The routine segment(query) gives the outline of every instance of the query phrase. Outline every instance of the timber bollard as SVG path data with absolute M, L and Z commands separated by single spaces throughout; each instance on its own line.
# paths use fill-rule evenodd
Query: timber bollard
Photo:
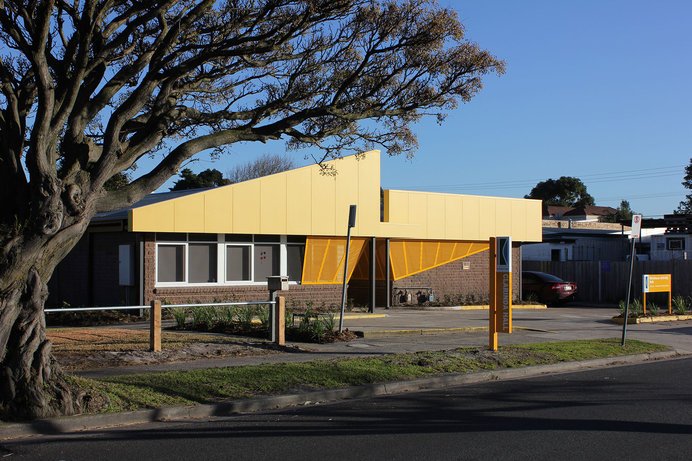
M 162 312 L 160 300 L 154 300 L 151 302 L 150 317 L 150 351 L 155 352 L 161 352 L 161 314 Z
M 276 345 L 285 346 L 285 296 L 277 296 L 275 299 L 276 303 L 273 305 L 274 311 L 274 320 L 273 325 L 275 329 L 273 336 Z

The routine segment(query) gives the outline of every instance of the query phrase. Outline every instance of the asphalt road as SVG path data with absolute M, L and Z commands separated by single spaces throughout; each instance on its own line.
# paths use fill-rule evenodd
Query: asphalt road
M 434 391 L 326 405 L 313 405 L 295 409 L 203 421 L 162 423 L 82 434 L 33 438 L 0 445 L 0 459 L 83 460 L 168 460 L 172 459 L 225 460 L 363 460 L 550 459 L 659 460 L 692 459 L 692 359 L 683 359 L 521 380 L 488 383 Z

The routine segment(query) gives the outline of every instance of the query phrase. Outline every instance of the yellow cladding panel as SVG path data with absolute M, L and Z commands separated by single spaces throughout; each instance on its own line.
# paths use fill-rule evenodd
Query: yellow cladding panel
M 226 233 L 232 222 L 232 201 L 233 189 L 218 188 L 204 193 L 205 203 L 205 212 L 204 216 L 205 232 L 210 233 Z
M 342 234 L 343 230 L 337 234 L 335 228 L 336 177 L 318 174 L 312 174 L 311 195 L 310 201 L 305 205 L 311 208 L 311 231 L 306 234 L 319 235 L 329 235 Z
M 432 194 L 428 196 L 427 205 L 427 238 L 432 239 L 442 239 L 446 238 L 446 232 L 445 224 L 446 218 L 445 195 L 437 194 Z
M 262 179 L 260 183 L 261 187 L 260 196 L 260 233 L 269 234 L 286 234 L 287 212 L 286 175 L 272 175 Z
M 449 235 L 454 235 L 455 231 L 462 228 L 463 210 L 463 203 L 460 197 L 452 196 L 445 196 L 445 207 L 444 212 L 445 216 L 444 239 Z M 465 227 L 463 227 L 465 231 L 469 230 Z
M 358 204 L 358 189 L 359 185 L 358 170 L 358 166 L 356 162 L 346 162 L 337 160 L 334 164 L 338 172 L 335 177 L 334 216 L 334 235 L 344 234 L 346 232 L 349 214 L 349 206 L 352 204 Z M 368 216 L 363 212 L 364 210 L 357 209 L 356 224 L 352 232 L 357 235 L 363 235 L 360 231 L 362 221 L 367 222 Z M 365 203 L 363 206 L 357 208 L 365 208 Z
M 305 168 L 295 170 L 292 175 L 286 175 L 286 196 L 287 200 L 286 209 L 286 234 L 291 235 L 297 235 L 306 234 L 306 223 L 312 224 L 312 207 L 307 205 L 312 203 L 312 170 Z
M 168 201 L 157 204 L 153 206 L 136 208 L 131 211 L 129 219 L 130 223 L 127 225 L 134 231 L 138 231 L 175 232 L 175 208 L 174 201 Z
M 201 233 L 205 232 L 204 207 L 204 195 L 200 194 L 194 194 L 186 196 L 174 201 L 175 205 L 175 232 L 197 232 Z
M 370 155 L 367 161 L 360 161 L 357 163 L 358 171 L 358 192 L 357 201 L 358 205 L 357 220 L 357 228 L 358 234 L 368 236 L 373 236 L 378 235 L 380 222 L 380 166 L 379 157 Z
M 246 181 L 228 187 L 233 187 L 232 214 L 232 224 L 230 233 L 245 233 L 249 234 L 256 233 L 260 233 L 261 194 L 261 181 Z

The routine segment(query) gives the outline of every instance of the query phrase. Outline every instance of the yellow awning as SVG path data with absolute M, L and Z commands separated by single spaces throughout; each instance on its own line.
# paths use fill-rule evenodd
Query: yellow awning
M 346 250 L 346 237 L 308 237 L 306 243 L 302 279 L 302 284 L 306 285 L 325 284 L 342 284 Z M 351 239 L 349 254 L 348 274 L 347 281 L 351 276 L 368 239 L 355 237 Z

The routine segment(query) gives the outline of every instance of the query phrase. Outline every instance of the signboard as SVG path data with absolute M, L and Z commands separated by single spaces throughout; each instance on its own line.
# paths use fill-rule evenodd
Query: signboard
M 490 254 L 489 292 L 490 296 L 489 315 L 489 348 L 494 351 L 498 350 L 498 332 L 512 333 L 512 246 L 510 237 L 491 237 L 489 242 Z
M 655 292 L 667 292 L 671 291 L 671 274 L 643 274 L 643 280 L 642 284 L 644 293 Z
M 630 236 L 631 239 L 639 238 L 641 237 L 641 233 L 642 215 L 640 214 L 634 214 L 632 217 L 631 231 Z
M 647 293 L 665 292 L 668 293 L 668 313 L 672 315 L 672 291 L 671 274 L 644 274 L 642 281 L 643 301 L 644 313 L 646 316 L 647 297 Z
M 511 237 L 496 237 L 496 256 L 497 254 L 496 272 L 503 273 L 512 273 L 512 250 Z

